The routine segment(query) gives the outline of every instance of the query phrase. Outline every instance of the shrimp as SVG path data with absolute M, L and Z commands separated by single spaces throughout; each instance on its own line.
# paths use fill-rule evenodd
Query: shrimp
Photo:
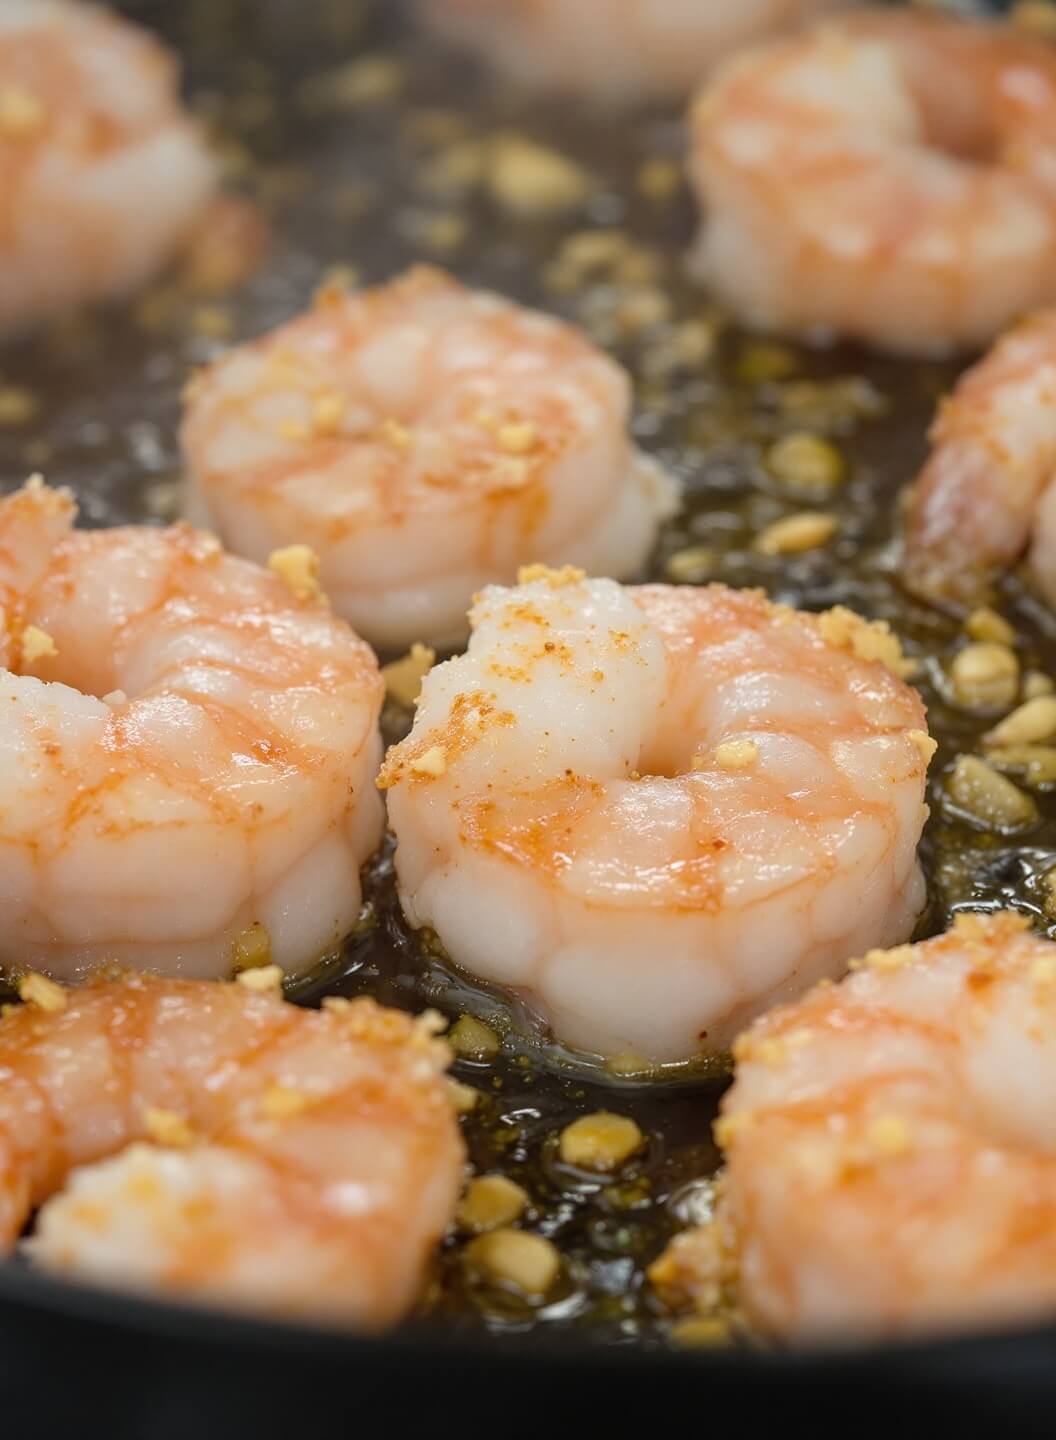
M 989 354 L 962 376 L 951 399 L 944 403 L 930 434 L 934 449 L 912 493 L 903 566 L 907 582 L 916 592 L 933 599 L 967 605 L 985 597 L 990 581 L 1029 547 L 1032 574 L 1050 604 L 1056 607 L 1056 440 L 1056 309 L 1033 315 L 1000 339 Z
M 736 1078 L 717 1128 L 728 1161 L 717 1221 L 678 1239 L 653 1276 L 670 1294 L 690 1299 L 714 1290 L 717 1242 L 732 1246 L 740 1301 L 755 1324 L 782 1338 L 878 1337 L 1015 1320 L 1056 1311 L 1056 1140 L 1051 1101 L 1056 1078 L 1056 945 L 1028 932 L 1025 917 L 1008 912 L 989 916 L 961 914 L 950 932 L 932 941 L 869 954 L 849 978 L 764 1017 L 738 1042 Z
M 1056 299 L 1056 49 L 1007 25 L 925 14 L 878 11 L 816 26 L 805 34 L 738 56 L 706 87 L 693 107 L 690 170 L 706 214 L 692 263 L 697 274 L 748 322 L 816 337 L 847 336 L 893 351 L 924 352 L 982 345 L 1025 310 Z
M 0 1022 L 0 1250 L 11 1251 L 34 1208 L 42 1206 L 28 1252 L 42 1266 L 123 1286 L 296 1315 L 328 1316 L 374 1330 L 392 1324 L 414 1303 L 427 1254 L 449 1224 L 460 1187 L 464 1152 L 446 1080 L 449 1047 L 434 1037 L 436 1015 L 416 1020 L 370 1001 L 329 1000 L 321 1013 L 295 1008 L 274 988 L 140 976 L 98 979 L 71 993 L 36 977 L 35 1003 L 11 1008 Z
M 638 570 L 652 546 L 660 520 L 675 509 L 674 485 L 627 437 L 630 385 L 626 373 L 567 325 L 489 294 L 470 292 L 439 271 L 418 269 L 384 287 L 352 296 L 324 289 L 314 309 L 254 344 L 231 351 L 201 376 L 190 391 L 182 434 L 191 483 L 191 513 L 213 525 L 231 548 L 257 559 L 287 541 L 307 541 L 322 558 L 322 582 L 338 611 L 375 645 L 403 649 L 415 640 L 453 646 L 466 635 L 465 613 L 474 590 L 491 581 L 512 581 L 519 564 L 538 556 L 622 577 Z
M 0 704 L 8 718 L 0 733 L 0 888 L 4 910 L 0 967 L 10 972 L 28 965 L 68 981 L 102 960 L 208 978 L 229 972 L 248 931 L 258 959 L 269 942 L 271 959 L 293 973 L 305 969 L 339 941 L 358 919 L 362 895 L 357 870 L 382 835 L 382 808 L 373 783 L 381 752 L 378 720 L 384 688 L 375 658 L 297 574 L 298 551 L 276 558 L 290 580 L 224 554 L 215 538 L 182 526 L 71 533 L 74 501 L 36 481 L 0 503 Z
M 0 0 L 0 295 L 0 333 L 20 332 L 72 306 L 110 299 L 137 289 L 171 258 L 205 210 L 217 187 L 217 168 L 197 130 L 178 100 L 176 68 L 169 53 L 146 32 L 98 7 L 62 0 Z
M 907 936 L 924 900 L 916 849 L 926 812 L 923 800 L 929 741 L 921 700 L 883 661 L 904 665 L 895 636 L 840 609 L 817 618 L 769 603 L 759 592 L 656 586 L 635 588 L 536 567 L 518 588 L 485 590 L 470 614 L 474 630 L 467 655 L 435 667 L 425 679 L 412 734 L 388 754 L 379 782 L 387 789 L 400 899 L 411 926 L 431 926 L 453 959 L 474 974 L 519 992 L 565 1043 L 584 1050 L 668 1062 L 721 1051 L 752 1014 L 839 970 L 865 934 L 883 944 Z
M 714 64 L 746 43 L 772 33 L 785 31 L 809 17 L 849 7 L 858 0 L 747 0 L 733 6 L 714 0 L 595 0 L 588 6 L 580 0 L 421 0 L 421 13 L 440 34 L 490 59 L 502 72 L 531 87 L 591 96 L 614 104 L 685 95 Z

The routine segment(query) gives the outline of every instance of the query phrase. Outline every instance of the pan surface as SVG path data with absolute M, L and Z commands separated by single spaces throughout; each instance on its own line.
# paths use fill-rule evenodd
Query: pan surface
M 958 909 L 1015 905 L 1052 934 L 1044 878 L 1056 858 L 1056 800 L 1037 790 L 1038 824 L 1014 841 L 969 824 L 949 806 L 942 776 L 992 721 L 954 706 L 944 676 L 958 624 L 908 599 L 893 574 L 898 495 L 921 463 L 930 413 L 960 366 L 947 362 L 898 363 L 842 348 L 822 352 L 738 332 L 681 275 L 694 215 L 677 175 L 681 140 L 677 108 L 612 121 L 568 104 L 532 102 L 414 36 L 399 5 L 348 0 L 139 0 L 122 8 L 162 32 L 186 57 L 188 94 L 220 144 L 228 179 L 268 213 L 275 240 L 262 269 L 233 297 L 197 296 L 167 279 L 128 306 L 71 321 L 0 355 L 0 480 L 10 489 L 33 469 L 76 490 L 86 525 L 166 520 L 178 513 L 180 462 L 175 440 L 180 390 L 192 370 L 230 342 L 258 334 L 304 306 L 323 276 L 345 266 L 369 284 L 422 260 L 575 320 L 630 367 L 638 387 L 637 438 L 684 479 L 688 503 L 663 534 L 649 574 L 659 578 L 764 586 L 775 598 L 816 609 L 839 602 L 891 622 L 915 655 L 938 751 L 924 852 L 930 902 L 919 935 L 941 930 Z M 667 1396 L 734 1398 L 745 1417 L 777 1402 L 806 1405 L 822 1380 L 830 1393 L 954 1398 L 978 1416 L 992 1399 L 1006 1425 L 1026 1427 L 1041 1396 L 1056 1393 L 1056 1331 L 840 1355 L 673 1354 L 643 1271 L 673 1233 L 706 1206 L 717 1157 L 709 1137 L 722 1076 L 674 1075 L 645 1088 L 620 1082 L 545 1043 L 510 1034 L 492 1066 L 458 1065 L 457 1074 L 489 1094 L 467 1125 L 474 1163 L 510 1174 L 530 1191 L 539 1231 L 559 1244 L 566 1266 L 561 1292 L 539 1311 L 483 1291 L 466 1279 L 455 1241 L 441 1255 L 420 1316 L 404 1335 L 377 1342 L 203 1314 L 58 1285 L 12 1264 L 0 1267 L 0 1393 L 32 1414 L 77 1415 L 88 1392 L 115 1434 L 185 1435 L 203 1405 L 234 1427 L 254 1415 L 258 1433 L 289 1433 L 298 1399 L 313 1394 L 347 1414 L 422 1415 L 427 1399 L 457 1408 L 464 1386 L 490 1405 L 544 1374 L 565 1393 L 590 1386 L 598 1406 L 652 1376 Z M 504 1000 L 465 983 L 405 929 L 395 903 L 387 855 L 372 864 L 363 927 L 295 998 L 368 992 L 386 1003 L 477 1014 L 506 1030 Z M 763 557 L 751 545 L 760 528 L 817 500 L 775 475 L 766 461 L 775 440 L 804 428 L 833 446 L 844 476 L 823 502 L 840 526 L 833 545 L 795 557 Z M 558 213 L 513 214 L 480 157 L 511 136 L 547 146 L 573 162 L 584 178 L 583 199 Z M 585 1185 L 555 1163 L 554 1136 L 568 1120 L 602 1105 L 634 1114 L 650 1142 L 618 1186 Z M 1056 676 L 1056 627 L 1015 575 L 1003 583 L 1002 610 L 1015 624 L 1023 665 Z M 576 236 L 599 230 L 618 236 L 611 265 L 584 274 L 573 263 Z M 57 1391 L 46 1380 L 60 1353 L 78 1381 Z M 384 722 L 393 739 L 408 717 L 390 706 Z

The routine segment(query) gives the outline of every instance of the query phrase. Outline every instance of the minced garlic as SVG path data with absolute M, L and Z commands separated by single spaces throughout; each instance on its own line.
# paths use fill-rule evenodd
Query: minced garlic
M 893 1158 L 906 1153 L 911 1147 L 911 1135 L 907 1123 L 900 1117 L 893 1115 L 886 1115 L 877 1118 L 869 1127 L 868 1137 L 871 1147 L 882 1156 Z
M 34 625 L 27 625 L 22 633 L 21 642 L 22 664 L 31 665 L 44 658 L 55 658 L 58 654 L 58 649 L 51 635 Z
M 466 1262 L 481 1278 L 513 1289 L 530 1299 L 540 1300 L 551 1288 L 559 1275 L 561 1264 L 559 1252 L 551 1242 L 540 1236 L 505 1227 L 478 1236 L 467 1245 L 463 1253 Z
M 720 768 L 726 771 L 740 771 L 752 768 L 758 758 L 758 746 L 752 740 L 732 740 L 720 744 L 715 751 L 715 758 Z
M 561 1161 L 580 1169 L 602 1172 L 614 1171 L 624 1164 L 643 1144 L 644 1138 L 638 1124 L 629 1117 L 602 1111 L 579 1118 L 564 1128 L 560 1135 L 559 1150 Z
M 300 1114 L 310 1105 L 310 1097 L 300 1090 L 280 1084 L 272 1084 L 261 1097 L 261 1110 L 267 1118 L 277 1120 L 291 1118 Z
M 340 431 L 346 408 L 344 399 L 335 392 L 325 392 L 314 399 L 312 410 L 312 423 L 315 434 L 322 436 L 333 436 Z
M 237 982 L 246 989 L 258 993 L 281 990 L 285 973 L 279 965 L 269 964 L 240 971 L 236 977 Z
M 172 1148 L 186 1148 L 194 1143 L 194 1134 L 186 1119 L 173 1111 L 158 1107 L 146 1107 L 143 1117 L 145 1130 L 148 1138 L 156 1144 Z
M 882 620 L 868 621 L 844 606 L 837 606 L 817 616 L 818 630 L 826 642 L 849 651 L 864 661 L 880 661 L 899 678 L 905 678 L 913 673 L 916 668 L 915 662 L 905 656 L 900 642 L 888 623 Z
M 521 1186 L 501 1175 L 488 1175 L 475 1178 L 469 1182 L 458 1209 L 456 1219 L 463 1230 L 482 1233 L 511 1225 L 522 1216 L 528 1204 L 528 1195 Z
M 1041 695 L 1026 701 L 1006 717 L 984 737 L 985 743 L 992 746 L 1029 745 L 1050 739 L 1056 734 L 1056 695 Z
M 986 827 L 1006 831 L 1028 826 L 1037 820 L 1038 812 L 1033 800 L 1008 779 L 977 756 L 960 755 L 947 781 L 948 794 L 957 807 Z
M 984 708 L 1005 706 L 1013 703 L 1018 688 L 1019 664 L 1014 652 L 1006 645 L 988 641 L 969 644 L 956 655 L 951 663 L 950 672 L 956 701 L 967 708 Z
M 572 565 L 566 565 L 556 569 L 540 563 L 535 563 L 519 567 L 517 582 L 520 586 L 544 580 L 552 589 L 560 589 L 583 581 L 586 577 L 585 571 Z
M 413 774 L 428 778 L 440 778 L 446 773 L 447 765 L 446 753 L 441 745 L 434 745 L 417 757 L 410 761 L 408 768 Z
M 28 972 L 17 983 L 18 993 L 23 1002 L 34 1006 L 48 1013 L 58 1013 L 65 1009 L 68 998 L 67 993 L 62 986 L 39 972 Z
M 44 124 L 48 114 L 41 101 L 24 87 L 13 84 L 0 85 L 0 136 L 6 139 L 21 139 L 36 133 Z
M 937 743 L 927 732 L 919 729 L 911 729 L 907 737 L 918 750 L 925 764 L 928 765 L 938 749 Z
M 411 434 L 408 428 L 392 417 L 387 417 L 382 423 L 380 428 L 383 438 L 398 449 L 408 449 L 411 443 Z
M 592 184 L 590 176 L 579 164 L 558 152 L 516 135 L 498 136 L 491 145 L 487 158 L 487 185 L 493 199 L 505 209 L 515 214 L 529 217 L 554 213 L 575 208 L 586 199 Z
M 415 704 L 420 693 L 422 681 L 435 662 L 436 652 L 431 648 L 416 641 L 405 656 L 382 667 L 382 672 L 387 694 L 398 703 L 409 708 Z
M 468 1114 L 474 1110 L 480 1099 L 480 1091 L 449 1077 L 447 1082 L 449 1094 L 453 1107 L 458 1114 Z
M 297 598 L 303 600 L 323 597 L 319 583 L 320 561 L 318 555 L 310 546 L 303 544 L 294 544 L 274 550 L 268 558 L 268 567 L 285 582 Z
M 452 1028 L 447 1038 L 454 1052 L 462 1058 L 480 1061 L 487 1061 L 493 1059 L 500 1049 L 501 1040 L 494 1030 L 483 1022 L 468 1014 L 463 1014 Z
M 1009 646 L 1015 641 L 1015 631 L 1011 624 L 1003 617 L 990 607 L 984 606 L 976 609 L 967 618 L 964 625 L 965 633 L 974 641 L 979 642 L 996 643 Z
M 520 423 L 510 423 L 500 426 L 496 433 L 497 442 L 501 448 L 511 454 L 520 455 L 528 454 L 538 446 L 539 435 L 535 426 L 527 421 Z
M 29 424 L 36 418 L 40 408 L 38 398 L 31 390 L 17 386 L 2 386 L 0 390 L 0 428 L 15 428 Z

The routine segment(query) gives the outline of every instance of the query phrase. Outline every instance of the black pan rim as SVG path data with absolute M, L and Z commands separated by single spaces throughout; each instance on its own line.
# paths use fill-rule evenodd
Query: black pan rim
M 1039 1360 L 1056 1369 L 1056 1323 L 911 1338 L 873 1344 L 821 1345 L 781 1349 L 739 1347 L 697 1350 L 607 1344 L 531 1332 L 502 1336 L 446 1331 L 433 1321 L 412 1321 L 392 1332 L 372 1336 L 316 1321 L 285 1321 L 110 1289 L 46 1275 L 9 1262 L 0 1264 L 0 1312 L 103 1326 L 113 1334 L 175 1345 L 190 1342 L 222 1352 L 238 1349 L 261 1359 L 280 1354 L 285 1364 L 309 1353 L 317 1362 L 340 1361 L 369 1368 L 372 1360 L 441 1368 L 453 1361 L 472 1367 L 501 1363 L 505 1369 L 583 1374 L 622 1370 L 641 1376 L 707 1374 L 737 1382 L 798 1377 L 847 1383 L 862 1373 L 904 1382 L 949 1379 L 956 1382 L 1036 1377 Z

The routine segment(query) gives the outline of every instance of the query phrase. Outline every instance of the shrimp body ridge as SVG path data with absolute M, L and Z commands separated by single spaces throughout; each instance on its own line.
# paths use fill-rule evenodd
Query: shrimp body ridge
M 314 309 L 250 346 L 238 347 L 200 376 L 190 389 L 182 434 L 192 487 L 191 506 L 235 550 L 257 559 L 289 541 L 308 542 L 321 558 L 323 584 L 336 609 L 374 644 L 398 649 L 419 640 L 443 646 L 463 639 L 470 596 L 488 581 L 512 581 L 519 564 L 537 558 L 622 576 L 635 572 L 650 552 L 660 521 L 677 506 L 674 484 L 628 437 L 630 386 L 627 374 L 570 326 L 487 293 L 469 291 L 439 271 L 418 269 L 378 289 L 356 294 L 320 293 Z
M 437 667 L 425 679 L 413 731 L 383 765 L 401 901 L 412 926 L 430 926 L 455 960 L 478 975 L 523 994 L 563 1040 L 585 1050 L 671 1061 L 722 1050 L 746 1019 L 766 1005 L 838 970 L 863 933 L 888 940 L 908 934 L 924 897 L 915 849 L 924 819 L 924 777 L 930 748 L 920 699 L 876 657 L 897 647 L 891 635 L 839 610 L 819 618 L 773 606 L 756 592 L 654 586 L 636 588 L 543 569 L 513 589 L 489 588 L 476 600 L 467 655 Z
M 726 1271 L 737 1271 L 740 1302 L 755 1325 L 786 1339 L 878 1338 L 1010 1322 L 1050 1314 L 1056 1301 L 1056 1143 L 1051 1102 L 1056 1071 L 1056 945 L 1028 931 L 1025 917 L 1008 912 L 987 916 L 962 913 L 948 934 L 913 946 L 869 953 L 847 979 L 761 1018 L 736 1044 L 736 1081 L 724 1099 L 717 1133 L 727 1153 L 717 1224 L 679 1237 L 655 1273 L 665 1289 L 688 1300 L 714 1290 L 717 1244 L 727 1249 Z
M 1056 299 L 1056 53 L 1008 25 L 909 12 L 877 10 L 820 23 L 800 35 L 736 56 L 702 91 L 693 108 L 690 171 L 705 217 L 692 262 L 698 274 L 748 322 L 818 337 L 849 336 L 888 350 L 923 353 L 981 345 L 1023 312 Z
M 216 190 L 218 169 L 199 132 L 179 101 L 176 68 L 169 53 L 147 32 L 97 6 L 61 0 L 1 0 L 0 19 L 0 332 L 20 332 L 72 306 L 112 299 L 136 289 L 164 265 L 186 239 Z
M 66 994 L 64 1005 L 14 1007 L 0 1022 L 0 1248 L 10 1251 L 34 1208 L 42 1206 L 28 1250 L 34 1262 L 58 1272 L 220 1304 L 341 1320 L 372 1330 L 389 1325 L 407 1310 L 419 1290 L 425 1258 L 448 1224 L 460 1189 L 464 1152 L 444 1073 L 450 1053 L 428 1024 L 365 1000 L 332 1002 L 321 1012 L 300 1010 L 273 991 L 254 991 L 240 984 L 130 976 L 98 981 Z
M 33 483 L 0 503 L 0 662 L 0 707 L 0 878 L 6 911 L 0 963 L 6 970 L 28 966 L 70 980 L 106 960 L 206 978 L 230 973 L 240 935 L 256 926 L 274 962 L 294 973 L 315 962 L 353 927 L 361 908 L 360 865 L 381 838 L 382 810 L 373 782 L 382 749 L 377 724 L 384 689 L 376 659 L 316 594 L 297 595 L 279 576 L 225 554 L 215 538 L 184 526 L 71 532 L 74 506 L 68 495 Z

